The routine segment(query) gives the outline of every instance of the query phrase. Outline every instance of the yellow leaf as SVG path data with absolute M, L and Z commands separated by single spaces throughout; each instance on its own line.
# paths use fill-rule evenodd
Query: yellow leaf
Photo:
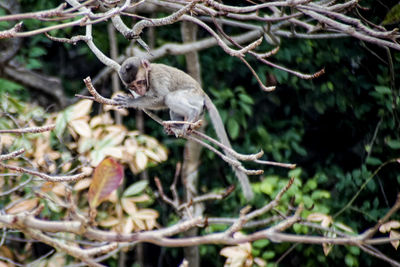
M 340 229 L 346 232 L 349 232 L 354 233 L 353 229 L 348 226 L 344 224 L 339 222 L 340 223 L 335 223 L 335 226 Z
M 65 196 L 66 194 L 66 190 L 65 185 L 61 183 L 57 183 L 52 190 L 52 192 L 59 196 Z
M 144 194 L 140 195 L 136 197 L 130 197 L 125 199 L 127 199 L 135 203 L 141 202 L 145 202 L 150 200 L 151 199 L 147 194 Z
M 56 183 L 52 182 L 47 182 L 43 183 L 41 187 L 41 191 L 45 193 L 48 192 L 49 192 L 55 187 Z
M 400 233 L 394 230 L 391 230 L 390 233 L 389 237 L 392 238 L 400 238 Z M 400 242 L 399 240 L 393 240 L 395 241 L 391 241 L 392 246 L 397 250 L 398 247 Z
M 114 191 L 110 194 L 106 200 L 110 201 L 112 203 L 116 203 L 118 201 L 118 197 L 116 189 L 115 191 Z
M 134 224 L 133 221 L 130 217 L 127 217 L 124 221 L 123 225 L 123 229 L 122 232 L 126 234 L 128 234 L 132 232 L 134 228 Z
M 153 230 L 151 229 L 155 228 L 156 224 L 156 220 L 146 220 L 145 222 L 146 226 L 146 230 Z
M 120 220 L 117 218 L 113 217 L 109 217 L 99 222 L 99 225 L 103 227 L 112 227 L 118 224 L 119 222 L 120 224 Z
M 141 209 L 135 213 L 135 217 L 142 220 L 145 220 L 158 218 L 159 215 L 158 212 L 152 209 Z
M 137 139 L 131 138 L 127 138 L 124 143 L 124 147 L 127 153 L 128 153 L 133 156 L 136 152 L 138 148 L 138 144 L 136 140 Z
M 313 222 L 321 222 L 321 226 L 325 227 L 329 227 L 332 224 L 333 220 L 331 216 L 321 213 L 312 213 L 308 215 L 307 220 Z
M 97 126 L 102 124 L 103 122 L 102 117 L 99 115 L 93 117 L 92 118 L 89 123 L 89 124 L 91 128 L 95 128 Z
M 71 120 L 74 120 L 80 118 L 89 114 L 92 106 L 93 101 L 85 99 L 84 100 L 80 100 L 80 101 L 73 105 L 73 110 Z
M 384 233 L 388 232 L 392 229 L 395 229 L 400 228 L 400 222 L 395 220 L 393 220 L 388 222 L 387 222 L 383 224 L 379 227 L 379 231 L 382 233 Z
M 122 159 L 124 158 L 123 155 L 124 148 L 121 146 L 117 146 L 119 147 L 107 147 L 103 149 L 102 150 L 104 154 L 104 155 L 113 157 L 118 159 Z
M 322 220 L 321 225 L 321 226 L 326 227 L 326 228 L 330 226 L 333 221 L 331 216 L 327 216 Z
M 160 146 L 155 149 L 157 154 L 161 160 L 162 161 L 163 161 L 167 160 L 168 156 L 168 151 L 165 147 L 161 146 Z
M 87 124 L 87 119 L 81 119 L 77 120 L 73 120 L 69 122 L 69 126 L 78 134 L 81 136 L 89 138 L 92 136 L 92 131 L 88 123 Z
M 333 244 L 324 243 L 322 244 L 323 248 L 323 251 L 325 256 L 329 256 L 328 255 L 332 249 L 333 248 Z
M 111 132 L 104 137 L 104 139 L 110 139 L 110 145 L 114 146 L 121 145 L 126 136 L 126 129 L 123 128 L 119 128 L 121 129 L 121 132 Z
M 86 178 L 81 180 L 80 180 L 74 185 L 73 190 L 76 191 L 81 191 L 86 189 L 89 188 L 90 185 L 92 180 L 91 178 Z
M 320 213 L 312 213 L 308 215 L 307 218 L 308 221 L 316 222 L 320 222 L 321 221 L 327 217 L 327 215 Z
M 135 203 L 130 200 L 126 198 L 122 198 L 121 200 L 121 204 L 123 209 L 126 213 L 130 215 L 134 215 L 137 211 L 137 209 Z
M 6 213 L 9 214 L 17 214 L 23 212 L 30 211 L 37 207 L 39 200 L 38 198 L 34 198 L 30 199 L 24 200 L 14 205 L 10 208 L 6 210 Z
M 135 230 L 146 230 L 146 226 L 144 222 L 141 220 L 137 218 L 133 215 L 130 215 L 130 219 L 131 218 L 133 223 L 136 225 Z
M 261 267 L 265 267 L 267 264 L 267 263 L 264 259 L 257 257 L 255 258 L 254 259 L 254 263 Z
M 141 151 L 137 151 L 137 152 L 135 156 L 135 163 L 138 169 L 140 170 L 144 170 L 146 166 L 148 161 L 148 157 Z
M 144 152 L 148 157 L 156 162 L 160 162 L 162 161 L 160 157 L 154 152 L 152 150 L 146 149 L 145 148 Z

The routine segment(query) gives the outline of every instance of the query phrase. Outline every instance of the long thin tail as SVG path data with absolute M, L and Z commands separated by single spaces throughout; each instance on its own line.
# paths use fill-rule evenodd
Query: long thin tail
M 217 109 L 210 98 L 206 94 L 205 101 L 205 105 L 208 111 L 213 125 L 217 135 L 221 143 L 227 147 L 232 148 L 226 132 L 221 118 L 219 113 Z M 247 200 L 253 199 L 254 195 L 247 175 L 243 172 L 237 169 L 236 167 L 232 166 L 233 170 L 234 170 L 235 174 L 239 180 L 244 195 Z M 228 152 L 224 150 L 225 155 L 232 158 L 232 157 Z

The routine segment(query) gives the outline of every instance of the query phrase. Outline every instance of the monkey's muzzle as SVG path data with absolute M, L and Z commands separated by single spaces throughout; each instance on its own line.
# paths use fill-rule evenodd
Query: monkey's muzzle
M 141 96 L 144 96 L 146 93 L 148 88 L 146 80 L 136 80 L 132 82 L 128 85 L 128 87 L 130 91 L 134 91 L 137 94 Z

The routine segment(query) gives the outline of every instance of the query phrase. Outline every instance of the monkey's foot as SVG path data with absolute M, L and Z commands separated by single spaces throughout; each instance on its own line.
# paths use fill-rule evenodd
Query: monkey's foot
M 169 135 L 175 135 L 176 138 L 182 137 L 186 136 L 192 132 L 192 131 L 188 125 L 183 125 L 187 127 L 182 127 L 182 125 L 165 124 L 164 127 L 165 132 Z
M 119 108 L 131 108 L 132 106 L 131 104 L 134 99 L 133 97 L 129 96 L 121 95 L 118 95 L 112 99 L 118 104 Z

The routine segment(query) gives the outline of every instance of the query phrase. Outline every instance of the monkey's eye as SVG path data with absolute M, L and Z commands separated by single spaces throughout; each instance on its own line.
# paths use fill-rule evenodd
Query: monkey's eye
M 126 67 L 126 70 L 130 70 L 132 67 L 132 65 L 126 65 L 125 69 Z

